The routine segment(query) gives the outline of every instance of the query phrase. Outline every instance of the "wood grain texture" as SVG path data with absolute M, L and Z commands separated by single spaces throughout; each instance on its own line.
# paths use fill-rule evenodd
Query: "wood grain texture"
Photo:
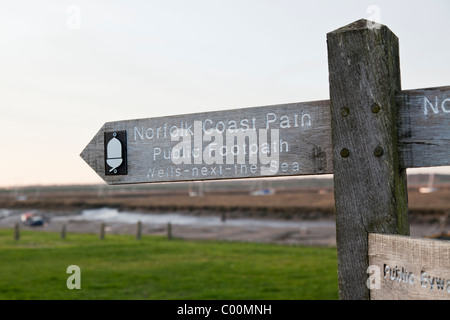
M 409 234 L 407 206 L 406 172 L 400 168 L 398 153 L 397 130 L 396 120 L 397 114 L 395 94 L 400 91 L 400 79 L 398 38 L 385 26 L 373 29 L 367 27 L 367 20 L 361 20 L 327 34 L 333 152 L 338 264 L 339 293 L 341 299 L 369 299 L 369 290 L 366 285 L 368 261 L 368 232 L 399 234 Z
M 402 91 L 397 97 L 397 104 L 399 108 L 398 123 L 398 129 L 400 160 L 400 165 L 404 168 L 409 168 L 439 166 L 446 166 L 450 165 L 450 86 L 442 87 Z
M 306 175 L 332 173 L 330 113 L 328 101 L 316 101 L 313 102 L 296 103 L 172 116 L 111 122 L 106 123 L 82 152 L 81 157 L 109 184 L 164 182 L 258 177 L 271 176 Z M 122 131 L 127 130 L 128 175 L 105 175 L 104 132 Z M 182 128 L 192 135 L 189 139 L 191 149 L 199 148 L 191 154 L 190 161 L 175 163 L 169 155 L 177 144 L 184 140 L 180 136 L 173 140 L 171 133 L 175 133 Z M 238 130 L 245 129 L 253 131 L 256 145 L 249 149 L 252 144 L 249 137 L 245 137 L 245 146 L 236 138 L 232 138 L 240 148 L 233 151 L 228 142 L 228 130 L 243 132 Z M 216 138 L 220 139 L 224 156 L 219 156 L 213 164 L 206 161 L 204 155 L 209 144 L 216 142 Z M 273 152 L 266 153 L 278 163 L 267 162 L 271 159 L 262 160 L 260 151 L 264 149 L 264 142 Z M 205 133 L 218 130 L 218 137 L 205 137 Z M 255 157 L 250 162 L 250 154 L 257 150 Z M 226 152 L 236 154 L 227 160 Z M 272 129 L 278 130 L 278 138 L 273 134 Z M 260 129 L 267 130 L 266 134 Z
M 437 240 L 408 237 L 396 235 L 376 234 L 369 234 L 369 264 L 377 268 L 378 274 L 372 274 L 374 282 L 378 282 L 377 286 L 373 286 L 370 295 L 371 300 L 450 300 L 450 242 Z

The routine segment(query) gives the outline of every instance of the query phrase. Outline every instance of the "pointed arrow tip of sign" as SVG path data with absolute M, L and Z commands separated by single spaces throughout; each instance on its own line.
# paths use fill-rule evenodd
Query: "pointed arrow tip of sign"
M 104 132 L 105 124 L 96 134 L 93 138 L 83 150 L 80 154 L 80 157 L 106 182 L 104 173 L 105 169 L 104 160 Z

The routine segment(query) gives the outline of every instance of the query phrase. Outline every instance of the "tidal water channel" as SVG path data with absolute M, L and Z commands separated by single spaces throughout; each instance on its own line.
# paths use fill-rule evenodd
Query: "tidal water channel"
M 15 209 L 0 209 L 0 228 L 8 228 L 12 229 L 18 224 L 23 228 L 27 229 L 31 228 L 36 230 L 60 232 L 64 226 L 68 232 L 98 233 L 104 223 L 106 233 L 135 234 L 138 221 L 142 226 L 142 233 L 146 235 L 166 235 L 170 223 L 174 237 L 188 239 L 210 239 L 240 241 L 263 242 L 286 244 L 317 245 L 334 246 L 336 242 L 336 229 L 334 219 L 304 220 L 280 220 L 264 218 L 230 217 L 221 217 L 220 214 L 215 215 L 194 215 L 172 212 L 161 213 L 121 211 L 115 208 L 102 208 L 77 211 L 67 211 L 61 212 L 49 210 Z M 410 224 L 411 236 L 423 237 L 436 232 L 436 225 L 430 225 Z M 33 226 L 22 222 L 25 215 L 40 217 L 45 220 L 45 224 Z
M 57 216 L 52 217 L 52 221 L 70 220 L 73 221 L 79 220 L 86 221 L 99 221 L 107 223 L 118 223 L 135 224 L 139 221 L 146 224 L 165 225 L 169 222 L 174 225 L 210 226 L 217 226 L 224 225 L 244 227 L 244 226 L 251 227 L 291 228 L 326 227 L 334 227 L 334 221 L 329 220 L 311 221 L 289 221 L 251 218 L 229 218 L 224 220 L 219 216 L 198 216 L 176 213 L 141 213 L 121 211 L 113 208 L 102 208 L 96 209 L 83 210 L 80 214 Z

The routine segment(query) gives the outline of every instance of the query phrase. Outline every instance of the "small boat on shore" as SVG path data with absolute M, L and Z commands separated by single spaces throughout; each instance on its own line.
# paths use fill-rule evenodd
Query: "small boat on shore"
M 21 215 L 21 220 L 24 225 L 33 226 L 45 226 L 48 222 L 42 217 L 38 215 L 31 211 L 27 212 L 26 212 Z

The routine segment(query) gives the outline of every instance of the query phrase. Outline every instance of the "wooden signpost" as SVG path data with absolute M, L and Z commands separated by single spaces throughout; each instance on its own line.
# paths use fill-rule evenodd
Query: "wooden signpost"
M 373 288 L 368 282 L 370 266 L 380 266 L 379 276 L 385 279 L 388 272 L 400 274 L 399 268 L 409 268 L 418 280 L 424 275 L 449 279 L 448 244 L 430 245 L 430 240 L 411 239 L 380 235 L 409 235 L 406 168 L 450 165 L 450 86 L 401 91 L 398 39 L 386 26 L 374 24 L 366 20 L 360 20 L 327 34 L 330 89 L 330 100 L 297 103 L 154 118 L 106 122 L 80 155 L 107 184 L 143 183 L 326 174 L 334 173 L 339 289 L 340 299 L 401 298 L 433 298 L 439 295 L 421 295 L 424 290 L 416 290 L 413 294 L 395 293 L 396 289 L 403 290 L 405 286 L 392 285 L 389 281 L 379 282 L 383 288 Z M 399 251 L 412 247 L 435 248 L 432 257 L 447 259 L 445 263 L 435 262 L 431 257 L 420 271 L 402 259 L 407 255 Z M 447 282 L 439 297 L 449 298 Z M 437 278 L 426 278 L 430 286 Z M 385 252 L 395 252 L 392 260 Z M 426 255 L 416 255 L 417 261 Z M 380 294 L 388 290 L 392 295 Z

